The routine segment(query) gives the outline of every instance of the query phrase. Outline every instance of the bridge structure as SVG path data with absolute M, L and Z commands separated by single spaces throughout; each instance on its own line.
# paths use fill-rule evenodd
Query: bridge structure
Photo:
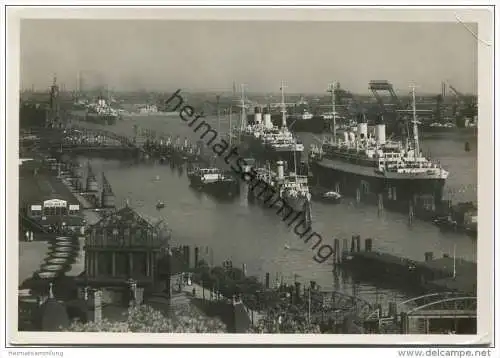
M 101 153 L 104 154 L 115 154 L 122 155 L 131 154 L 136 155 L 143 152 L 142 146 L 132 138 L 112 132 L 106 129 L 96 128 L 91 129 L 73 125 L 73 126 L 62 131 L 54 140 L 51 140 L 44 145 L 50 150 L 66 153 L 92 155 Z
M 301 309 L 307 314 L 308 320 L 312 323 L 322 326 L 326 325 L 331 327 L 345 324 L 346 319 L 351 320 L 354 326 L 360 328 L 363 322 L 358 318 L 365 316 L 375 308 L 367 301 L 354 294 L 351 295 L 334 290 L 325 290 L 317 291 L 313 289 L 305 289 L 302 298 Z
M 210 163 L 213 157 L 207 158 L 202 139 L 193 144 L 186 136 L 183 140 L 180 135 L 173 135 L 135 126 L 133 132 L 129 136 L 125 133 L 118 133 L 112 130 L 108 130 L 104 127 L 93 125 L 87 126 L 86 122 L 80 125 L 73 123 L 64 129 L 53 130 L 35 143 L 34 147 L 47 150 L 54 155 L 82 155 L 87 157 L 98 156 L 121 158 L 157 158 L 163 161 L 167 160 L 173 163 L 202 162 Z
M 475 334 L 476 329 L 477 307 L 477 297 L 473 296 L 467 296 L 458 292 L 438 292 L 423 295 L 406 300 L 389 307 L 389 312 L 384 316 L 380 307 L 367 314 L 364 318 L 366 323 L 380 333 L 423 334 L 445 332 L 450 332 Z

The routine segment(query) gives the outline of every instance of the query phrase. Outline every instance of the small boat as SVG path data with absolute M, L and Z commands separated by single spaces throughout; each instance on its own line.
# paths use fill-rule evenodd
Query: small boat
M 160 177 L 161 176 L 157 175 L 154 180 L 156 181 L 160 181 Z
M 159 210 L 164 208 L 165 206 L 165 204 L 161 201 L 159 201 L 156 205 L 156 209 Z
M 284 247 L 285 250 L 287 250 L 300 252 L 304 251 L 302 249 L 294 248 L 287 244 L 285 244 Z
M 458 226 L 458 223 L 449 216 L 441 216 L 433 220 L 433 223 L 441 229 L 444 230 L 448 230 L 453 231 L 457 230 Z
M 342 195 L 337 192 L 333 191 L 328 191 L 321 196 L 321 199 L 324 201 L 336 203 L 339 203 L 342 198 Z

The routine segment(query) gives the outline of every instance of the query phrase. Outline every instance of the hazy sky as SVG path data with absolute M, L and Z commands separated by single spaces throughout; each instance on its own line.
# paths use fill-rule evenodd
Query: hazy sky
M 439 93 L 441 80 L 447 80 L 461 92 L 476 92 L 477 80 L 477 41 L 461 23 L 312 22 L 125 20 L 23 20 L 21 24 L 21 86 L 28 89 L 33 85 L 38 89 L 49 87 L 54 72 L 67 89 L 75 88 L 79 69 L 88 85 L 108 84 L 111 88 L 128 90 L 133 89 L 169 90 L 178 88 L 197 89 L 231 90 L 233 81 L 247 84 L 249 91 L 279 92 L 280 80 L 286 80 L 289 92 L 324 92 L 331 80 L 339 81 L 344 88 L 357 93 L 367 92 L 368 82 L 374 79 L 387 79 L 397 88 L 406 92 L 411 82 L 417 83 L 419 92 Z M 477 26 L 468 23 L 469 28 L 476 32 Z

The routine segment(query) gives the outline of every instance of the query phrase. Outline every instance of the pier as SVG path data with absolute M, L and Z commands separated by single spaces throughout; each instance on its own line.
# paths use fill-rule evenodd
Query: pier
M 400 256 L 373 250 L 373 239 L 369 238 L 365 239 L 365 248 L 361 251 L 360 236 L 353 236 L 350 251 L 347 247 L 345 239 L 343 248 L 341 252 L 338 238 L 334 242 L 335 256 L 334 263 L 354 272 L 364 278 L 373 281 L 383 280 L 402 288 L 425 291 L 458 292 L 466 296 L 475 296 L 477 291 L 477 264 L 475 263 L 445 255 L 441 258 L 434 259 L 432 252 L 427 252 L 423 261 L 415 261 Z

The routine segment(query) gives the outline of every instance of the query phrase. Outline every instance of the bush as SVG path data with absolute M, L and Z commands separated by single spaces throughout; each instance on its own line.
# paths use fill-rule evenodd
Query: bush
M 227 331 L 226 327 L 219 319 L 206 317 L 201 314 L 198 310 L 190 305 L 186 305 L 178 308 L 175 312 L 167 316 L 147 305 L 141 305 L 130 308 L 125 321 L 110 321 L 104 318 L 99 322 L 86 322 L 88 323 L 74 322 L 66 331 L 77 332 L 130 332 L 153 333 L 223 333 Z

